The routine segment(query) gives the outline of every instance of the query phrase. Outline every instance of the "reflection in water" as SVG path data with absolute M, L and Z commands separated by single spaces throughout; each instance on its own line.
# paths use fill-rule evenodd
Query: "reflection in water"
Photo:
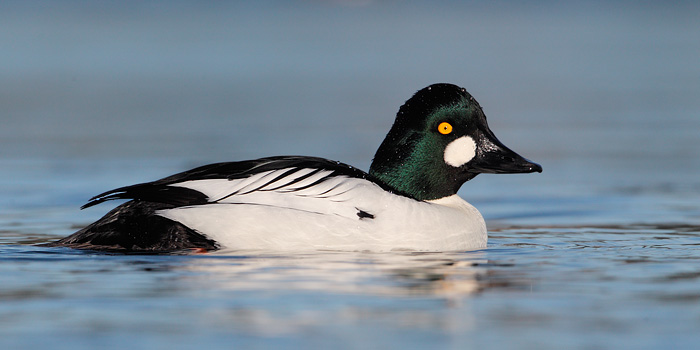
M 227 325 L 250 334 L 273 336 L 294 334 L 331 324 L 342 324 L 349 326 L 359 322 L 400 323 L 401 327 L 449 330 L 454 328 L 469 329 L 474 320 L 470 312 L 460 312 L 458 317 L 436 313 L 436 309 L 463 307 L 464 298 L 485 288 L 479 276 L 484 271 L 477 266 L 485 264 L 483 252 L 456 254 L 428 253 L 371 253 L 329 252 L 283 255 L 261 252 L 249 252 L 243 256 L 240 252 L 221 252 L 214 256 L 198 257 L 179 267 L 184 273 L 178 273 L 177 286 L 187 285 L 201 292 L 203 288 L 216 297 L 238 299 L 229 306 L 207 311 L 207 319 L 215 326 Z M 419 300 L 418 305 L 405 307 Z
M 491 287 L 484 251 L 457 253 L 410 253 L 318 252 L 285 254 L 255 251 L 228 251 L 199 255 L 114 255 L 65 249 L 10 245 L 1 245 L 0 257 L 6 264 L 21 265 L 26 274 L 20 278 L 7 278 L 0 294 L 0 301 L 47 302 L 61 304 L 78 302 L 77 307 L 44 310 L 39 314 L 21 311 L 20 303 L 14 312 L 23 314 L 25 321 L 5 326 L 19 331 L 40 325 L 52 328 L 52 322 L 39 321 L 47 316 L 51 319 L 65 319 L 63 327 L 81 327 L 97 318 L 112 330 L 140 328 L 144 331 L 158 333 L 162 329 L 201 333 L 203 329 L 266 336 L 291 335 L 332 324 L 355 327 L 366 322 L 399 324 L 402 329 L 438 329 L 443 331 L 470 329 L 474 320 L 463 302 L 471 295 Z M 146 305 L 152 311 L 114 310 L 109 305 L 116 300 L 124 300 L 116 303 L 131 309 L 134 303 Z M 176 321 L 176 314 L 187 314 L 187 319 L 199 325 L 185 331 L 180 329 L 190 321 Z M 454 314 L 435 312 L 442 309 L 462 310 Z M 126 319 L 120 316 L 123 312 L 131 315 Z M 140 316 L 133 320 L 134 311 Z
M 383 296 L 399 296 L 428 295 L 448 297 L 475 293 L 483 288 L 478 281 L 478 270 L 474 267 L 485 263 L 483 252 L 453 253 L 364 253 L 342 252 L 295 253 L 283 255 L 263 252 L 255 252 L 245 253 L 239 252 L 217 252 L 217 258 L 193 259 L 184 269 L 201 273 L 189 277 L 199 284 L 212 284 L 217 288 L 232 290 L 268 290 L 282 287 L 291 290 L 318 290 L 330 293 L 369 294 Z M 225 257 L 232 253 L 236 256 L 235 263 Z

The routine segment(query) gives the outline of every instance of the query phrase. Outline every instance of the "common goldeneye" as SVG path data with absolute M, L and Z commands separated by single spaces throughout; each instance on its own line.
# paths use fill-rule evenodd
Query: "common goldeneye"
M 115 199 L 129 199 L 97 221 L 69 236 L 47 245 L 96 250 L 132 252 L 167 252 L 184 250 L 207 251 L 219 249 L 318 250 L 388 251 L 393 250 L 437 251 L 471 250 L 487 247 L 487 232 L 485 223 L 479 211 L 456 194 L 462 184 L 481 173 L 519 173 L 542 172 L 541 166 L 522 157 L 503 145 L 489 128 L 482 108 L 465 89 L 451 84 L 434 84 L 419 91 L 401 106 L 392 127 L 376 153 L 368 173 L 343 163 L 315 157 L 281 156 L 245 161 L 210 164 L 151 182 L 118 188 L 93 197 L 82 209 Z

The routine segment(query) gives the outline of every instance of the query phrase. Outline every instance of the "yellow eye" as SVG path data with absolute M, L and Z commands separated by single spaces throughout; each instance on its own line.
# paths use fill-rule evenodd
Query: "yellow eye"
M 441 122 L 438 127 L 438 131 L 442 134 L 446 135 L 451 133 L 453 129 L 452 125 L 450 123 L 446 122 Z

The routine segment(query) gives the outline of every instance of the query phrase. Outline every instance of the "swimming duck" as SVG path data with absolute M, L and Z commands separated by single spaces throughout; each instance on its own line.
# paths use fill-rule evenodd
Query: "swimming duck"
M 418 91 L 400 107 L 393 125 L 378 149 L 368 172 L 342 163 L 321 158 L 301 156 L 278 156 L 245 161 L 210 164 L 150 182 L 118 188 L 93 197 L 81 210 L 109 200 L 128 199 L 97 221 L 69 236 L 47 245 L 96 250 L 131 252 L 209 251 L 218 249 L 315 250 L 388 251 L 394 250 L 445 251 L 473 250 L 487 247 L 487 232 L 484 220 L 478 210 L 456 194 L 462 184 L 481 173 L 521 173 L 542 172 L 541 166 L 522 157 L 503 145 L 489 128 L 482 108 L 465 89 L 451 84 L 435 84 Z

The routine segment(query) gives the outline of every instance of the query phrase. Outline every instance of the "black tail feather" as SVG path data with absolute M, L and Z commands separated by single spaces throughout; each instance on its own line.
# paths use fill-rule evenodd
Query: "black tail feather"
M 133 199 L 176 206 L 194 205 L 207 203 L 208 197 L 204 194 L 198 191 L 188 188 L 164 185 L 155 185 L 151 183 L 147 183 L 123 187 L 108 191 L 91 198 L 85 205 L 81 206 L 82 210 L 110 200 L 125 199 Z
M 171 205 L 133 200 L 119 206 L 111 211 L 99 220 L 71 235 L 55 242 L 49 243 L 43 246 L 56 247 L 67 247 L 79 249 L 119 252 L 163 253 L 188 249 L 203 249 L 209 251 L 219 249 L 219 245 L 214 241 L 199 233 L 175 221 L 156 215 L 154 211 L 174 207 Z

